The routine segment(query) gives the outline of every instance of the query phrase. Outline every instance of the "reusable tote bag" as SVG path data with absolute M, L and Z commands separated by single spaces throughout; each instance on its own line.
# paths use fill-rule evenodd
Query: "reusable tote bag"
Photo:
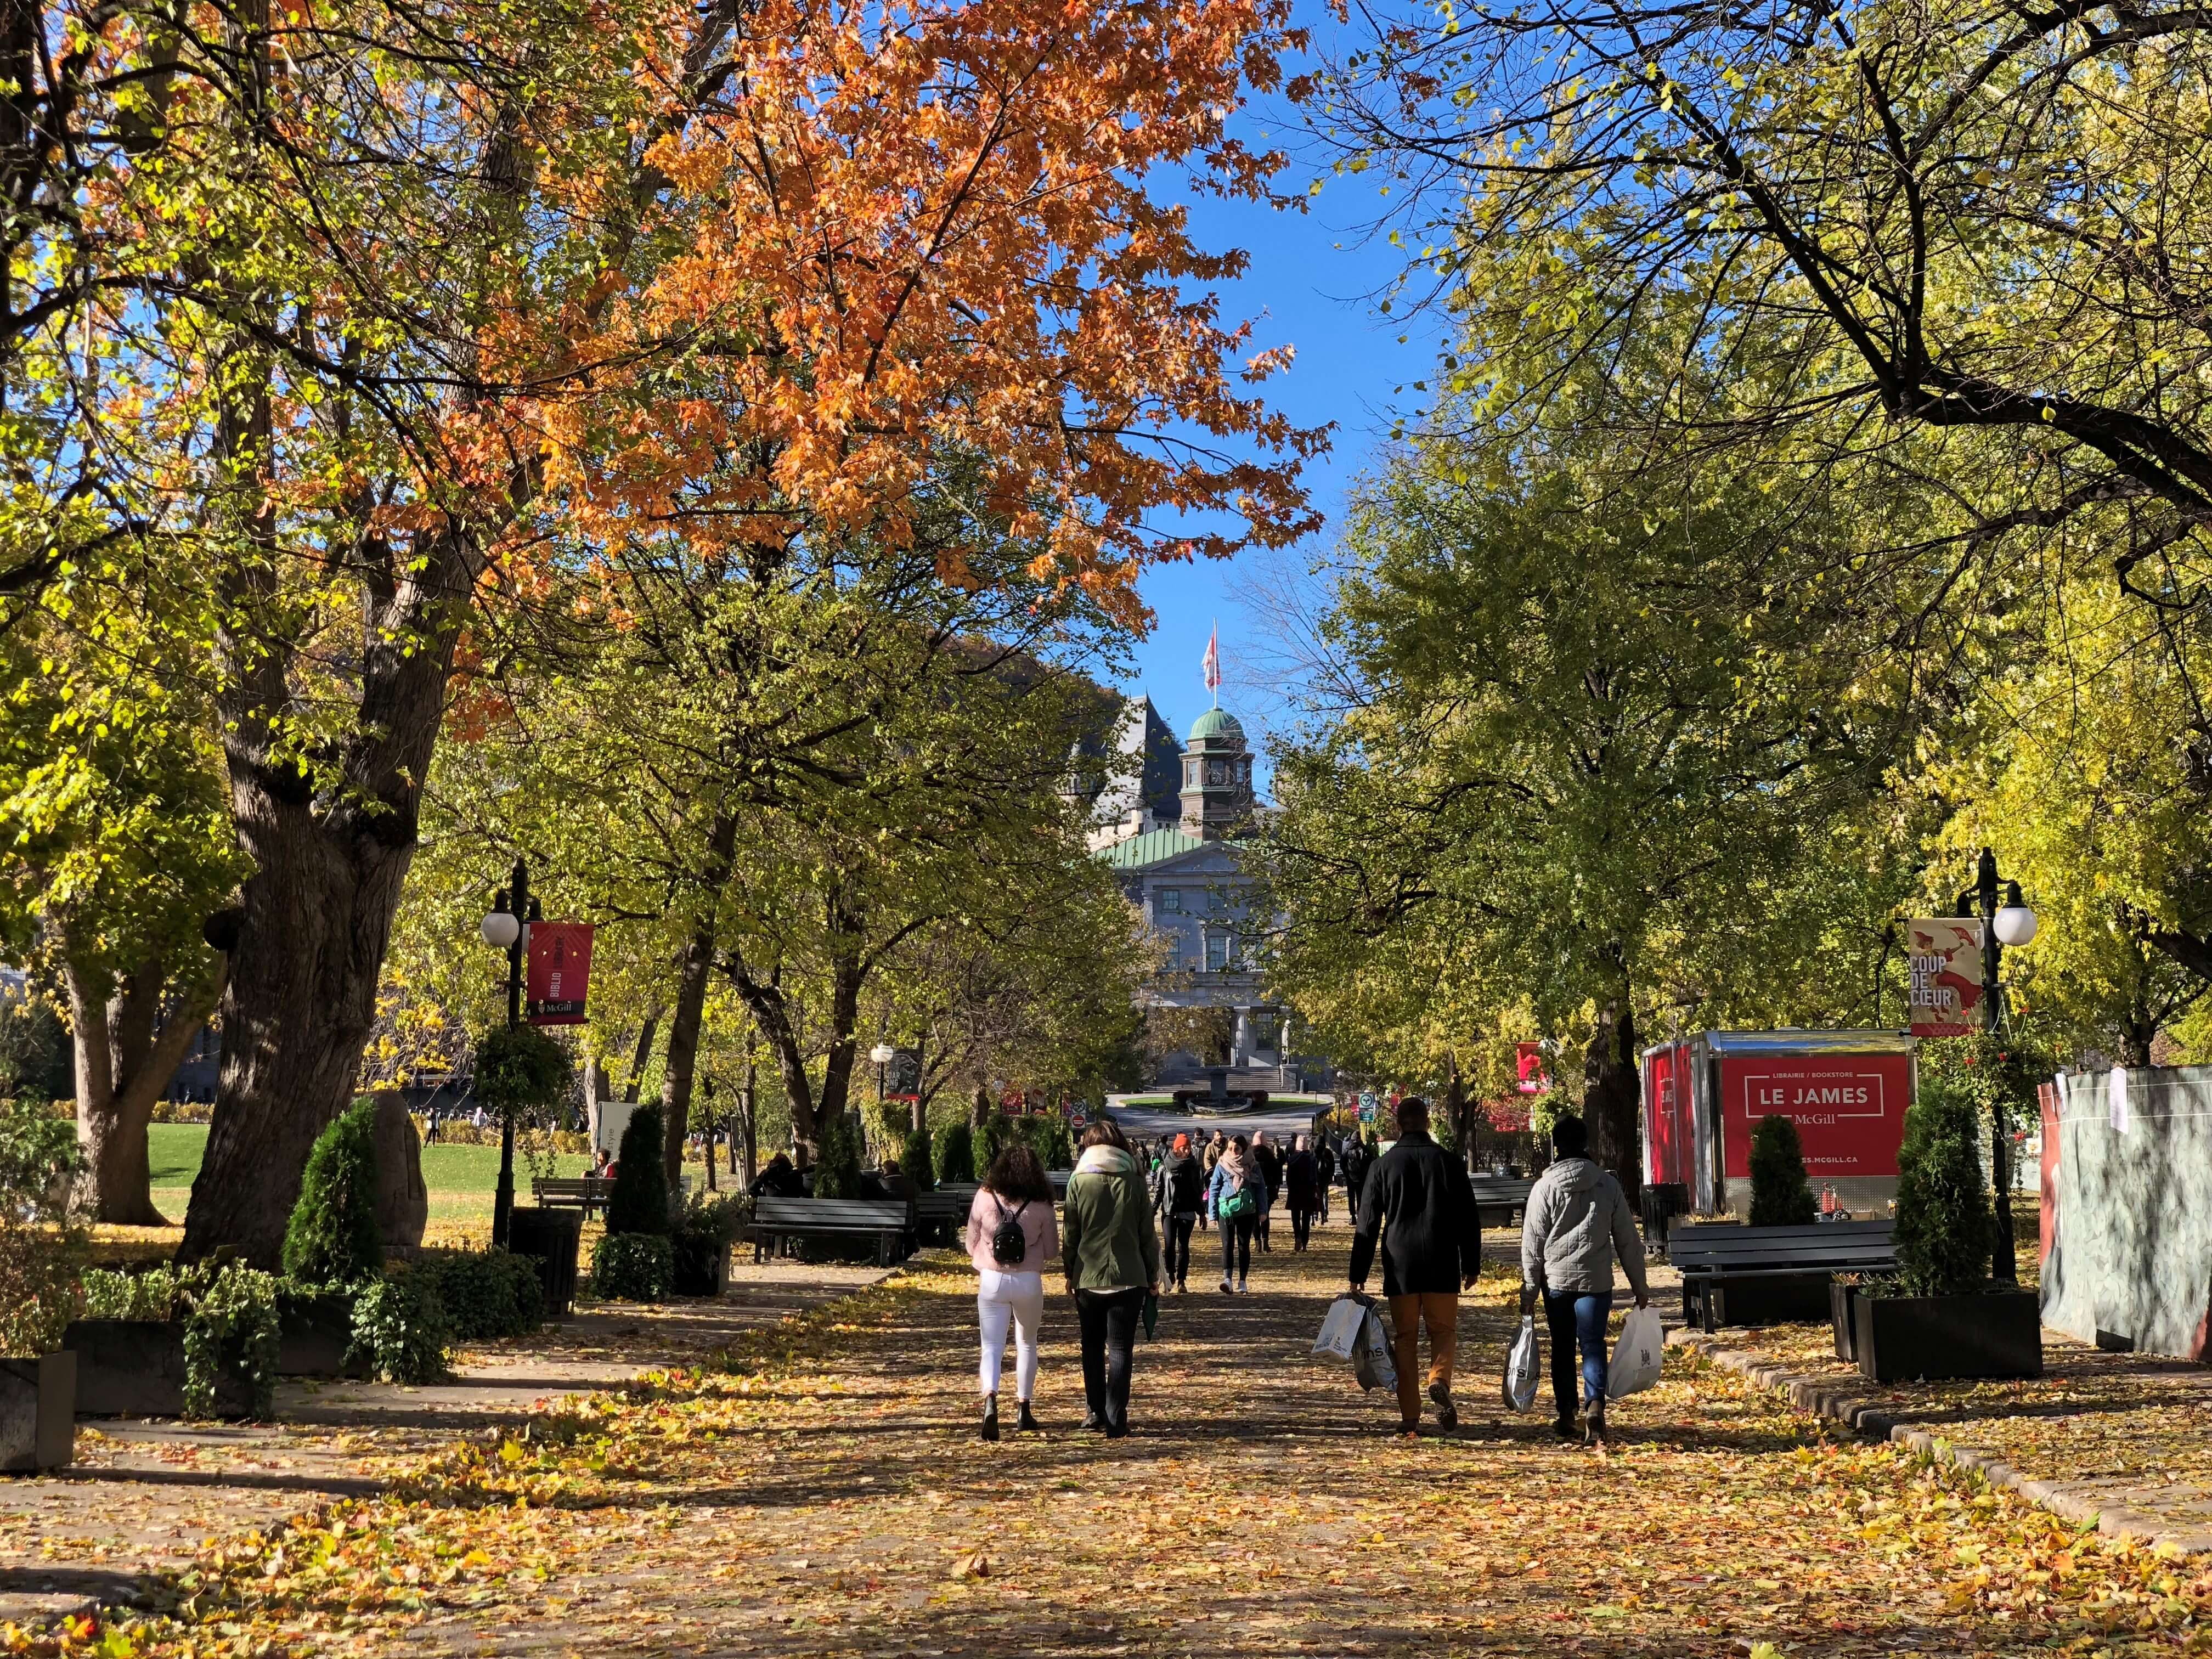
M 1364 1309 L 1360 1334 L 1352 1360 L 1355 1376 L 1364 1389 L 1382 1389 L 1394 1391 L 1397 1382 L 1389 1334 L 1372 1304 Z
M 1664 1335 L 1662 1322 L 1656 1310 L 1635 1307 L 1627 1314 L 1608 1367 L 1607 1393 L 1608 1399 L 1619 1399 L 1654 1387 L 1660 1379 Z
M 1540 1380 L 1541 1357 L 1533 1316 L 1523 1316 L 1518 1333 L 1510 1348 L 1502 1382 L 1502 1402 L 1509 1408 L 1517 1412 L 1528 1410 L 1534 1403 Z
M 1338 1297 L 1331 1304 L 1312 1350 L 1313 1354 L 1346 1361 L 1352 1358 L 1358 1344 L 1367 1306 L 1364 1299 L 1346 1294 Z

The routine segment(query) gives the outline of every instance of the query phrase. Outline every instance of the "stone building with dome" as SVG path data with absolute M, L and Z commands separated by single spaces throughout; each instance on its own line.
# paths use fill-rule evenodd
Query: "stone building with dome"
M 1110 744 L 1119 760 L 1115 776 L 1091 799 L 1091 844 L 1114 868 L 1123 890 L 1170 951 L 1165 973 L 1145 994 L 1153 1007 L 1226 1008 L 1235 1012 L 1231 1070 L 1283 1066 L 1285 1058 L 1274 1047 L 1282 1025 L 1279 1012 L 1265 1002 L 1261 975 L 1251 964 L 1255 930 L 1250 900 L 1253 880 L 1243 865 L 1249 854 L 1238 838 L 1257 816 L 1252 756 L 1243 725 L 1225 709 L 1210 708 L 1193 724 L 1186 741 L 1178 745 L 1147 696 L 1125 704 Z

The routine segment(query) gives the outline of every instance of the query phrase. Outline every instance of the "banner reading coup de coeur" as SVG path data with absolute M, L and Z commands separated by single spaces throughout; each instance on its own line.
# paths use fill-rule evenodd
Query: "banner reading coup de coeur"
M 1985 945 L 1984 922 L 1978 918 L 1912 918 L 1905 923 L 1906 951 L 1911 976 L 1908 1000 L 1908 1030 L 1914 1037 L 1969 1036 L 1979 1028 Z

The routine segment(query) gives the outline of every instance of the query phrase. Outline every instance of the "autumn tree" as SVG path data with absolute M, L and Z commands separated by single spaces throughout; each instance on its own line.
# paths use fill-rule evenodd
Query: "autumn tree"
M 631 552 L 771 569 L 852 537 L 901 547 L 943 451 L 987 456 L 978 503 L 1042 547 L 1038 574 L 1135 614 L 1131 580 L 1144 560 L 1292 537 L 1306 526 L 1295 461 L 1316 442 L 1258 406 L 1228 361 L 1243 343 L 1202 288 L 1241 269 L 1237 256 L 1202 254 L 1146 187 L 1156 170 L 1256 194 L 1270 167 L 1224 131 L 1247 86 L 1273 84 L 1288 9 L 1275 0 L 1232 0 L 1184 28 L 1112 6 L 981 0 L 902 10 L 785 3 L 573 15 L 548 3 L 484 9 L 450 31 L 468 50 L 413 50 L 388 21 L 298 66 L 271 34 L 240 33 L 269 97 L 219 130 L 237 164 L 206 186 L 243 249 L 224 307 L 186 319 L 188 417 L 210 455 L 219 704 L 240 843 L 256 866 L 222 1015 L 224 1080 L 183 1248 L 190 1257 L 232 1243 L 271 1257 L 308 1143 L 345 1099 L 374 1016 L 378 971 L 410 861 L 464 629 L 471 671 L 504 650 L 503 611 L 558 597 L 616 618 L 633 602 Z M 339 213 L 307 214 L 295 190 L 299 174 L 356 182 Z M 1148 520 L 1162 507 L 1207 512 L 1215 530 L 1162 543 Z M 672 1012 L 670 1070 L 682 1073 L 683 1006 Z M 349 170 L 356 150 L 398 161 L 386 169 Z

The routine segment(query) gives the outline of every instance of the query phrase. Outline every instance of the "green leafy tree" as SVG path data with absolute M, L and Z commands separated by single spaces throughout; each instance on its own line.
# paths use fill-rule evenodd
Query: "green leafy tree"
M 1901 1284 L 1909 1294 L 1924 1296 L 1955 1295 L 1978 1290 L 1987 1281 L 1995 1230 L 1990 1195 L 1979 1152 L 1980 1103 L 1971 1091 L 1939 1074 L 1922 1080 L 1917 1101 L 1907 1114 L 1905 1140 L 1899 1151 L 1894 1232 Z
M 472 1092 L 494 1115 L 511 1115 L 520 1121 L 562 1104 L 571 1082 L 574 1070 L 568 1054 L 560 1042 L 534 1025 L 496 1026 L 476 1044 Z
M 282 1256 L 284 1273 L 303 1283 L 324 1285 L 354 1285 L 373 1278 L 381 1268 L 384 1253 L 377 1221 L 377 1172 L 374 1152 L 375 1102 L 364 1097 L 329 1125 L 317 1139 L 303 1174 L 300 1195 L 288 1224 Z
M 643 1103 L 632 1113 L 620 1142 L 616 1179 L 607 1204 L 605 1225 L 608 1234 L 668 1235 L 671 1224 L 670 1189 L 661 1159 L 662 1129 L 659 1107 Z
M 1749 1221 L 1753 1226 L 1788 1226 L 1812 1224 L 1817 1218 L 1817 1202 L 1807 1178 L 1800 1135 L 1794 1120 L 1777 1113 L 1762 1117 L 1754 1127 L 1749 1158 L 1751 1194 Z

